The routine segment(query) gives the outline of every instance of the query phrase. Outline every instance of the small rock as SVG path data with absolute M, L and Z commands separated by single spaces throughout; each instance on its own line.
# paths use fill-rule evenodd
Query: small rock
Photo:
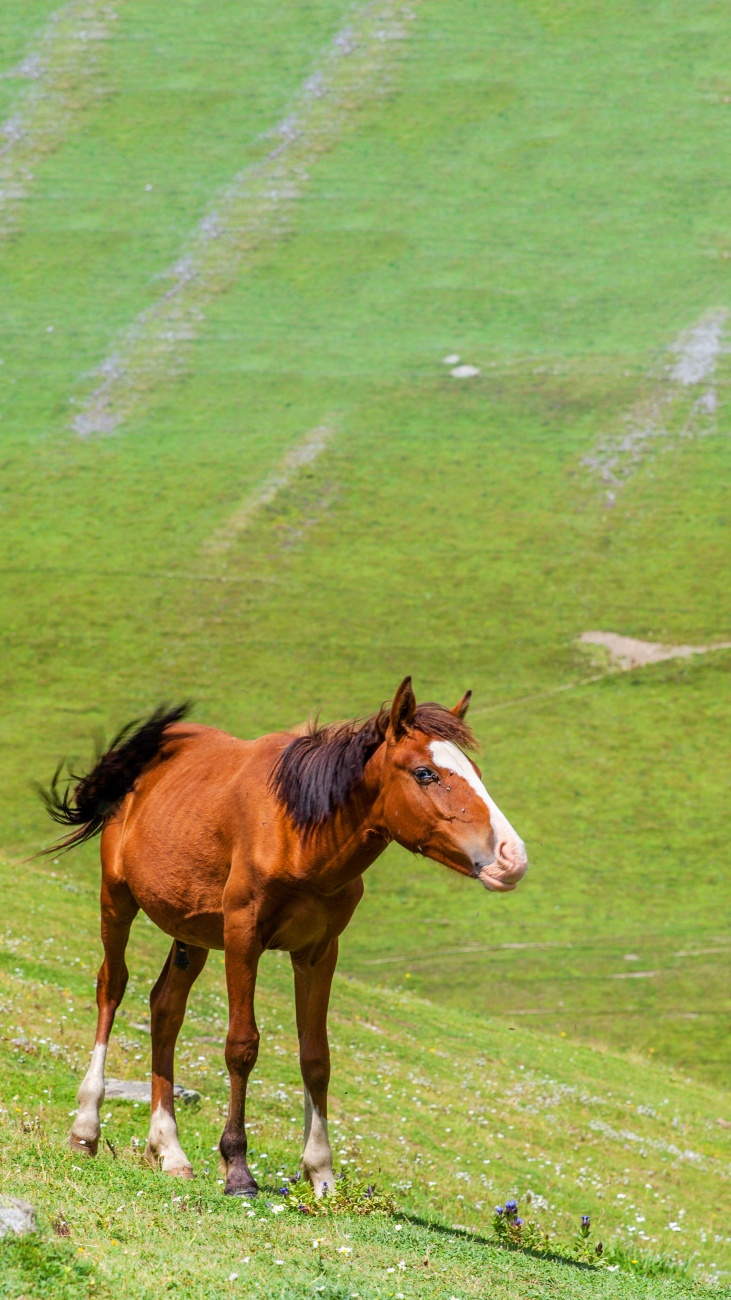
M 12 1045 L 23 1050 L 29 1054 L 34 1054 L 38 1051 L 36 1045 L 30 1040 L 24 1037 L 17 1037 L 10 1040 Z
M 24 1200 L 0 1194 L 0 1238 L 10 1234 L 15 1234 L 21 1236 L 37 1231 L 37 1221 L 33 1206 Z
M 108 1078 L 105 1082 L 105 1099 L 111 1099 L 151 1103 L 151 1085 L 149 1081 L 131 1081 Z M 197 1091 L 186 1088 L 179 1084 L 174 1086 L 174 1097 L 185 1104 L 189 1104 L 200 1100 L 200 1095 Z

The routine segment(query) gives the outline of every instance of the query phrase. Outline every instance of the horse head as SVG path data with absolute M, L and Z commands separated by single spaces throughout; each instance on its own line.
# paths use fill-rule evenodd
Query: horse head
M 457 742 L 470 743 L 471 733 L 463 721 L 472 694 L 468 692 L 451 711 L 425 705 L 417 706 L 409 676 L 401 683 L 392 703 L 384 744 L 380 750 L 378 815 L 387 835 L 409 850 L 438 861 L 458 873 L 478 879 L 486 889 L 502 893 L 514 889 L 528 868 L 525 844 L 492 799 L 482 782 L 480 771 Z

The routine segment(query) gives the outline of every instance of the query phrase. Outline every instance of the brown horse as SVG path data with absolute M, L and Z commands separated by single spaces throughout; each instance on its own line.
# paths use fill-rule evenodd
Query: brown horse
M 255 1195 L 258 1189 L 246 1161 L 245 1095 L 260 1045 L 253 1003 L 258 963 L 265 948 L 291 953 L 305 1105 L 303 1169 L 319 1194 L 334 1181 L 326 1115 L 330 1067 L 326 1017 L 340 936 L 363 894 L 362 875 L 392 840 L 494 890 L 511 891 L 527 870 L 525 846 L 484 789 L 478 769 L 460 748 L 476 746 L 465 720 L 469 693 L 451 711 L 432 703 L 417 706 L 409 678 L 404 679 L 391 705 L 367 719 L 320 727 L 311 725 L 245 742 L 214 728 L 182 722 L 187 706 L 165 713 L 159 709 L 144 725 L 130 724 L 71 793 L 58 791 L 58 771 L 44 801 L 55 820 L 75 829 L 50 852 L 72 847 L 102 830 L 101 932 L 105 955 L 97 980 L 98 1024 L 91 1064 L 78 1093 L 79 1108 L 69 1137 L 73 1148 L 95 1155 L 100 1135 L 99 1109 L 104 1097 L 104 1063 L 112 1024 L 128 980 L 125 951 L 132 922 L 140 907 L 174 942 L 151 995 L 152 1085 L 148 1161 L 168 1173 L 191 1178 L 193 1170 L 179 1143 L 173 1100 L 173 1052 L 191 988 L 212 949 L 224 949 L 229 1008 L 225 1058 L 230 1077 L 230 1104 L 220 1149 L 226 1169 L 226 1194 Z

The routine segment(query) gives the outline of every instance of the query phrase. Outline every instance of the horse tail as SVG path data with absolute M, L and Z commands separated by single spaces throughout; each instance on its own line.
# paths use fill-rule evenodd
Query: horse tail
M 65 759 L 58 766 L 48 788 L 36 786 L 49 816 L 59 825 L 73 828 L 70 833 L 41 853 L 46 854 L 64 852 L 92 838 L 101 831 L 105 823 L 116 811 L 146 767 L 162 752 L 167 728 L 187 716 L 192 706 L 188 701 L 170 710 L 161 705 L 145 722 L 137 719 L 129 723 L 119 731 L 105 751 L 98 754 L 96 764 L 83 777 L 68 770 L 68 781 L 64 789 L 59 789 Z

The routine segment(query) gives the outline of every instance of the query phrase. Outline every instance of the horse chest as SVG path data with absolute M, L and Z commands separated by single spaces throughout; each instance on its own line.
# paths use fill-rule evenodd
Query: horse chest
M 354 903 L 350 900 L 323 898 L 310 894 L 301 898 L 289 897 L 262 919 L 262 938 L 266 947 L 295 951 L 325 942 L 339 934 L 345 927 L 352 914 Z
M 315 898 L 305 900 L 289 901 L 263 920 L 262 929 L 262 938 L 267 948 L 283 949 L 290 951 L 319 942 L 325 937 L 328 929 L 328 921 L 326 909 Z

